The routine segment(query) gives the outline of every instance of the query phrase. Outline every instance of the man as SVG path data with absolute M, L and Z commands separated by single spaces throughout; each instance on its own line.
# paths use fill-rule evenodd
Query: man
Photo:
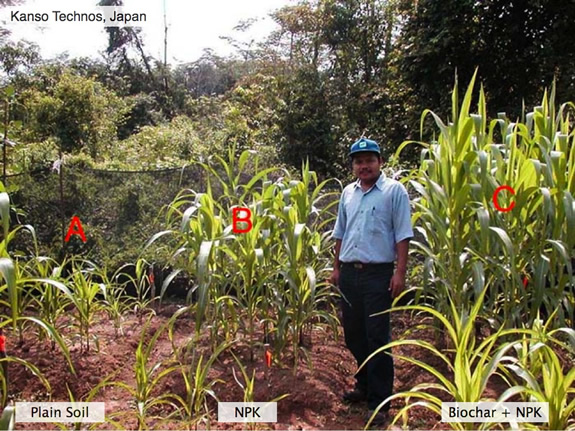
M 363 138 L 351 145 L 350 155 L 354 174 L 359 180 L 345 187 L 340 198 L 338 214 L 333 235 L 336 240 L 334 269 L 330 279 L 331 283 L 338 285 L 342 294 L 343 324 L 346 345 L 360 366 L 373 351 L 391 341 L 390 314 L 371 315 L 389 309 L 393 299 L 404 290 L 407 265 L 409 241 L 413 234 L 411 223 L 409 198 L 405 188 L 401 183 L 386 177 L 381 171 L 383 163 L 378 144 L 374 141 Z M 369 361 L 355 376 L 357 382 L 354 390 L 344 394 L 343 399 L 349 403 L 367 401 L 369 419 L 381 403 L 392 394 L 394 373 L 392 356 L 382 352 Z M 388 418 L 389 403 L 385 404 L 372 422 L 373 426 L 385 425 Z M 394 260 L 397 264 L 394 271 Z

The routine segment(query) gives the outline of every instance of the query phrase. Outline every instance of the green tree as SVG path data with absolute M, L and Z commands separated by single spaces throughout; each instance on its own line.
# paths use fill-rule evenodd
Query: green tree
M 324 78 L 321 73 L 311 67 L 307 68 L 301 67 L 293 75 L 287 78 L 283 84 L 283 93 L 286 101 L 279 112 L 280 148 L 282 159 L 293 166 L 301 165 L 302 160 L 309 159 L 310 165 L 320 172 L 335 174 L 337 169 L 332 163 L 335 158 L 335 148 L 332 127 L 334 123 L 327 98 Z
M 246 75 L 245 69 L 248 62 L 226 58 L 216 55 L 212 50 L 207 49 L 199 59 L 190 63 L 183 64 L 176 68 L 173 75 L 176 83 L 184 88 L 188 95 L 194 98 L 205 96 L 221 95 L 232 89 L 233 87 L 241 77 Z
M 469 82 L 478 63 L 477 54 L 480 41 L 478 37 L 480 27 L 476 11 L 475 0 L 447 0 L 442 2 L 423 0 L 417 3 L 402 30 L 400 46 L 401 53 L 400 70 L 401 75 L 416 98 L 420 112 L 429 107 L 441 115 L 445 115 L 448 111 L 451 101 L 450 95 L 456 70 L 461 82 Z
M 184 98 L 180 92 L 171 90 L 171 72 L 168 65 L 156 60 L 146 53 L 145 46 L 141 34 L 141 29 L 136 27 L 107 27 L 108 43 L 106 50 L 110 70 L 114 75 L 127 77 L 128 91 L 124 96 L 134 96 L 134 109 L 130 114 L 122 134 L 126 136 L 143 126 L 150 124 L 154 125 L 158 122 L 155 115 L 146 115 L 147 112 L 161 112 L 161 120 L 170 119 L 177 116 L 184 104 Z M 123 0 L 100 0 L 98 4 L 102 6 L 123 6 Z
M 514 115 L 519 115 L 523 101 L 530 105 L 538 103 L 544 88 L 550 86 L 554 77 L 558 78 L 557 91 L 559 97 L 569 101 L 573 94 L 575 69 L 575 46 L 568 41 L 572 40 L 570 27 L 575 18 L 575 5 L 572 1 L 531 0 L 512 2 L 497 0 L 476 1 L 472 0 L 448 0 L 440 2 L 429 0 L 407 3 L 407 17 L 399 45 L 401 54 L 400 73 L 415 99 L 420 111 L 426 108 L 431 108 L 440 115 L 446 115 L 451 104 L 450 93 L 456 72 L 461 82 L 468 82 L 477 67 L 485 88 L 490 107 Z
M 0 36 L 0 84 L 6 84 L 12 81 L 16 76 L 29 73 L 33 67 L 39 63 L 40 59 L 39 49 L 37 45 L 29 42 L 23 41 L 14 42 L 12 41 L 3 41 Z
M 400 23 L 397 12 L 398 5 L 396 1 L 366 0 L 320 0 L 311 2 L 305 1 L 281 9 L 272 15 L 280 27 L 269 39 L 270 49 L 275 49 L 280 62 L 285 64 L 279 76 L 284 83 L 282 97 L 286 106 L 280 112 L 280 128 L 283 135 L 282 152 L 286 155 L 291 154 L 290 164 L 296 162 L 297 154 L 309 155 L 315 170 L 337 173 L 345 162 L 344 147 L 361 135 L 368 135 L 384 143 L 389 152 L 403 141 L 403 137 L 392 137 L 390 132 L 396 133 L 400 130 L 388 119 L 395 114 L 390 107 L 397 98 L 392 92 L 399 86 L 392 85 L 391 60 L 394 50 L 394 36 Z
M 23 105 L 27 107 L 28 114 L 25 135 L 26 141 L 40 141 L 53 137 L 58 139 L 64 152 L 76 152 L 83 149 L 88 151 L 93 158 L 101 157 L 104 150 L 108 149 L 116 139 L 117 130 L 129 109 L 128 103 L 93 79 L 78 76 L 67 71 L 60 76 L 54 86 L 44 91 L 33 89 L 28 90 L 22 95 Z
M 530 106 L 539 104 L 544 88 L 550 87 L 553 79 L 557 79 L 556 92 L 558 100 L 575 100 L 575 46 L 572 42 L 572 25 L 575 20 L 575 3 L 568 0 L 528 0 L 520 2 L 509 2 L 498 0 L 477 3 L 481 44 L 478 48 L 477 62 L 491 105 L 502 111 L 517 115 L 524 100 Z

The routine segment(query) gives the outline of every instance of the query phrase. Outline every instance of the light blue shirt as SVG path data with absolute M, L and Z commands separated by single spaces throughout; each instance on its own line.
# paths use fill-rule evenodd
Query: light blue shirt
M 359 180 L 345 187 L 340 198 L 337 218 L 332 237 L 336 239 L 341 239 L 342 243 L 339 258 L 343 262 L 382 263 L 394 262 L 396 258 L 395 244 L 413 236 L 411 221 L 409 197 L 405 188 L 400 182 L 386 177 L 382 172 L 375 184 L 368 191 L 363 192 Z

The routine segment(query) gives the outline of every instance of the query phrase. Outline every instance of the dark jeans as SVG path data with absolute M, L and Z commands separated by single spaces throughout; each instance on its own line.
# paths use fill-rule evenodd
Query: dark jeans
M 390 313 L 386 313 L 381 315 L 370 317 L 372 314 L 389 309 L 392 301 L 389 285 L 393 272 L 393 264 L 382 266 L 371 266 L 361 269 L 356 268 L 351 264 L 342 263 L 340 271 L 339 286 L 344 296 L 342 300 L 343 316 L 343 325 L 346 345 L 354 356 L 359 366 L 374 351 L 391 341 Z M 373 410 L 385 399 L 392 394 L 394 375 L 393 360 L 391 356 L 384 352 L 380 352 L 367 363 L 355 376 L 357 381 L 356 388 L 366 391 L 367 395 L 368 407 Z M 388 410 L 390 404 L 386 404 L 381 410 Z

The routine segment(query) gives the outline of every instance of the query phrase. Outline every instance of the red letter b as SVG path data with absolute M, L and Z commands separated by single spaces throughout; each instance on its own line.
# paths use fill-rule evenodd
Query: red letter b
M 252 229 L 253 225 L 250 219 L 251 217 L 251 212 L 249 208 L 243 207 L 236 207 L 232 209 L 233 225 L 233 233 L 247 233 Z M 238 228 L 238 222 L 243 223 L 247 223 L 247 228 L 243 229 Z M 243 211 L 248 215 L 244 217 L 239 217 L 239 213 Z

